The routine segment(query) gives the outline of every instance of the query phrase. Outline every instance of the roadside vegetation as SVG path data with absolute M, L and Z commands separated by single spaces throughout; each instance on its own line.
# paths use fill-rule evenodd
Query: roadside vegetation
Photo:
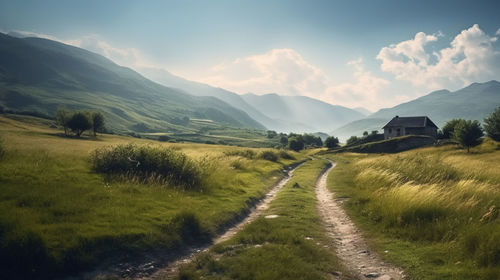
M 281 189 L 265 214 L 252 223 L 248 225 L 231 239 L 215 246 L 209 251 L 201 254 L 190 264 L 182 268 L 178 277 L 180 279 L 326 279 L 342 275 L 343 279 L 351 279 L 341 266 L 338 259 L 332 254 L 331 242 L 326 235 L 316 208 L 315 183 L 328 161 L 324 160 L 313 160 L 305 163 L 295 171 L 291 180 Z
M 305 155 L 291 151 L 284 152 L 287 156 L 276 150 L 243 148 L 215 145 L 164 143 L 142 139 L 103 134 L 96 140 L 60 137 L 58 130 L 49 128 L 53 121 L 27 117 L 16 116 L 16 120 L 0 116 L 0 131 L 3 141 L 4 156 L 0 161 L 0 269 L 5 277 L 14 275 L 18 278 L 51 278 L 57 275 L 65 275 L 114 261 L 121 261 L 122 257 L 153 253 L 160 250 L 172 253 L 187 245 L 206 241 L 212 236 L 247 211 L 253 202 L 264 195 L 270 187 L 281 179 L 283 166 L 305 159 Z M 169 173 L 167 166 L 180 169 L 174 173 Z M 244 157 L 244 153 L 255 154 L 252 158 Z M 217 176 L 206 175 L 209 170 Z M 268 151 L 272 151 L 273 156 L 267 156 Z M 197 180 L 190 180 L 192 173 Z
M 471 148 L 469 153 L 456 149 L 455 144 L 414 150 L 392 155 L 342 154 L 329 154 L 328 157 L 336 161 L 338 165 L 330 174 L 328 180 L 330 189 L 340 197 L 348 198 L 344 205 L 350 215 L 365 232 L 381 254 L 388 259 L 403 267 L 411 279 L 500 279 L 500 220 L 499 216 L 500 196 L 500 170 L 498 166 L 500 159 L 500 143 L 486 138 L 481 145 Z

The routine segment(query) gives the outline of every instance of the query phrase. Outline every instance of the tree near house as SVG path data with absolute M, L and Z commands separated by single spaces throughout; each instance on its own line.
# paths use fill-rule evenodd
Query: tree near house
M 87 113 L 81 112 L 77 112 L 72 115 L 67 124 L 70 129 L 75 133 L 77 137 L 80 137 L 83 132 L 93 127 L 90 119 Z
M 468 153 L 469 153 L 471 147 L 478 145 L 480 143 L 479 138 L 483 136 L 483 131 L 480 124 L 477 120 L 472 121 L 470 120 L 460 120 L 455 126 L 453 132 L 453 139 L 461 145 L 466 148 Z
M 489 137 L 497 141 L 500 141 L 500 106 L 496 109 L 486 118 L 484 120 L 484 127 L 485 131 L 488 136 Z
M 94 136 L 96 136 L 96 132 L 102 132 L 104 128 L 104 117 L 102 113 L 98 112 L 94 112 L 91 114 L 92 122 L 92 128 Z
M 465 121 L 462 119 L 453 119 L 447 122 L 446 122 L 442 129 L 442 136 L 440 136 L 444 139 L 450 139 L 453 137 L 453 133 L 456 125 L 461 121 Z

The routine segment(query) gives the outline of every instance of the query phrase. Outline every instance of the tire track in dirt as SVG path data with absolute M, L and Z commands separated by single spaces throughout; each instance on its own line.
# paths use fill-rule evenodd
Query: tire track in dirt
M 250 213 L 241 221 L 228 229 L 222 234 L 214 238 L 211 244 L 200 247 L 189 249 L 188 253 L 176 260 L 169 263 L 167 266 L 160 268 L 150 275 L 141 275 L 141 273 L 135 277 L 127 277 L 127 279 L 145 280 L 148 279 L 173 279 L 179 272 L 180 267 L 191 262 L 202 252 L 208 251 L 213 246 L 229 239 L 241 230 L 248 224 L 252 222 L 260 216 L 264 211 L 268 209 L 269 205 L 273 200 L 278 192 L 292 177 L 293 173 L 303 162 L 302 162 L 285 172 L 285 177 L 278 182 L 265 196 L 265 197 L 252 208 Z
M 316 195 L 318 203 L 318 210 L 326 228 L 328 234 L 334 242 L 336 254 L 351 272 L 360 279 L 371 279 L 386 280 L 393 279 L 395 280 L 404 279 L 404 274 L 402 270 L 394 266 L 383 261 L 377 253 L 370 250 L 370 249 L 360 232 L 342 208 L 342 200 L 333 198 L 333 194 L 327 189 L 327 178 L 330 171 L 335 167 L 335 163 L 331 162 L 331 167 L 322 174 L 316 185 Z

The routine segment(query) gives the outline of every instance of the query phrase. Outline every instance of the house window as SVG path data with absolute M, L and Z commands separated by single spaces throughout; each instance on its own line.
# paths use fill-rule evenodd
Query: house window
M 401 134 L 401 130 L 399 127 L 397 130 L 397 136 L 400 136 Z
M 389 128 L 388 132 L 391 133 L 392 133 L 392 128 Z

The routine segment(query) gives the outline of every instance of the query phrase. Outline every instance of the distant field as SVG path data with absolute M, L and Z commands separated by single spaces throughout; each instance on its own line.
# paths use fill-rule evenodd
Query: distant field
M 0 159 L 0 269 L 8 275 L 9 271 L 21 277 L 71 272 L 94 265 L 120 252 L 136 253 L 154 249 L 161 249 L 171 252 L 187 244 L 206 239 L 242 212 L 247 211 L 249 202 L 262 196 L 266 190 L 281 178 L 283 166 L 306 158 L 304 154 L 289 152 L 295 159 L 291 160 L 279 157 L 277 162 L 263 159 L 258 155 L 270 149 L 256 149 L 214 145 L 169 143 L 112 135 L 100 135 L 96 138 L 77 139 L 61 137 L 62 131 L 48 128 L 52 121 L 28 117 L 16 116 L 17 120 L 0 116 L 0 136 L 5 154 Z M 195 161 L 211 162 L 213 171 L 200 191 L 187 191 L 172 186 L 135 184 L 122 181 L 108 181 L 103 176 L 90 171 L 89 153 L 100 147 L 128 143 L 172 147 L 182 152 Z
M 470 155 L 452 145 L 420 149 L 392 155 L 341 154 L 327 155 L 339 164 L 329 175 L 329 187 L 341 197 L 349 198 L 344 206 L 383 256 L 404 268 L 410 279 L 500 279 L 500 220 L 499 216 L 500 196 L 500 143 L 486 139 L 482 145 L 472 149 Z

